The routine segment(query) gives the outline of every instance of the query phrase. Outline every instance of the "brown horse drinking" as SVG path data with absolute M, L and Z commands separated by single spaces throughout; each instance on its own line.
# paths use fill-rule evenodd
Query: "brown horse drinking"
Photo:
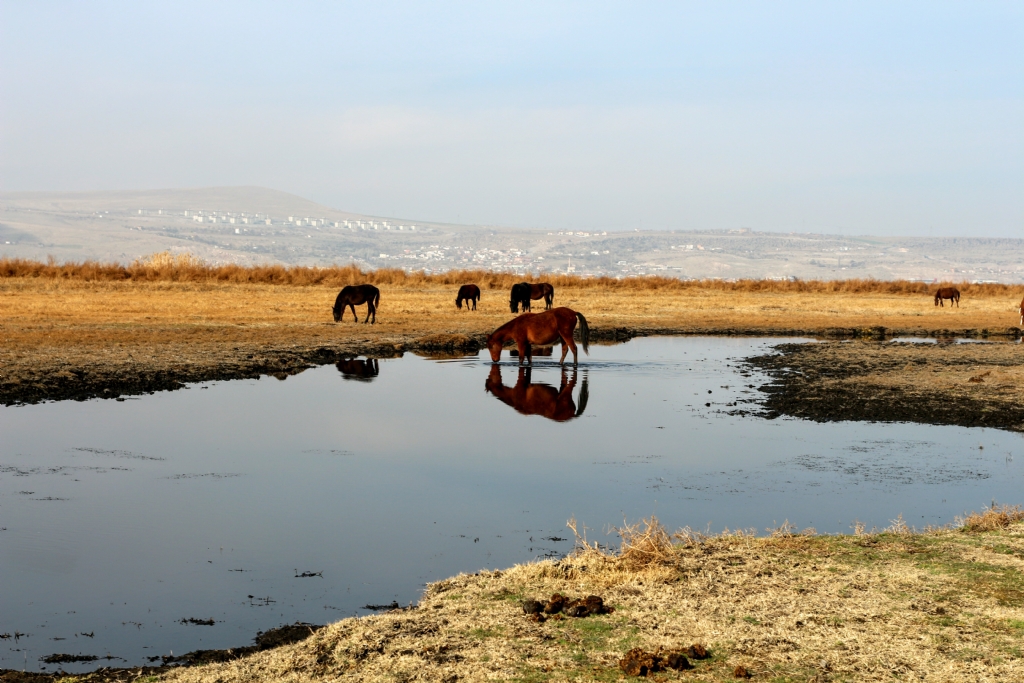
M 491 394 L 520 413 L 526 415 L 539 415 L 558 422 L 564 422 L 582 415 L 589 399 L 588 379 L 584 376 L 579 395 L 579 406 L 574 402 L 572 393 L 577 381 L 577 372 L 573 370 L 571 380 L 567 380 L 565 368 L 561 372 L 560 386 L 557 390 L 552 386 L 541 383 L 531 383 L 532 368 L 520 367 L 515 387 L 506 387 L 503 382 L 499 365 L 493 365 L 485 384 L 485 391 Z
M 481 293 L 479 287 L 474 284 L 467 284 L 461 286 L 458 292 L 457 297 L 455 302 L 458 309 L 461 310 L 463 301 L 466 301 L 467 310 L 469 310 L 470 302 L 472 302 L 472 310 L 477 310 L 477 302 L 481 297 Z
M 942 300 L 948 298 L 951 302 L 951 308 L 955 300 L 957 307 L 959 307 L 960 293 L 957 289 L 950 287 L 941 288 L 936 292 L 934 300 L 936 305 L 945 307 Z
M 517 313 L 521 303 L 524 312 L 531 311 L 531 300 L 538 300 L 543 298 L 545 302 L 545 310 L 550 310 L 553 303 L 554 290 L 552 285 L 548 283 L 542 283 L 532 284 L 523 282 L 513 285 L 510 296 L 510 312 Z
M 376 310 L 379 304 L 380 292 L 378 288 L 369 284 L 345 286 L 339 293 L 332 310 L 335 323 L 342 321 L 346 306 L 351 308 L 355 322 L 359 322 L 355 307 L 364 303 L 368 306 L 366 318 L 363 323 L 370 322 L 371 314 L 374 318 L 371 322 L 375 324 Z
M 526 313 L 497 328 L 487 339 L 487 346 L 493 362 L 498 363 L 502 348 L 507 341 L 514 341 L 517 345 L 520 366 L 524 360 L 532 364 L 532 345 L 550 345 L 561 339 L 562 349 L 560 364 L 563 364 L 568 350 L 572 350 L 574 366 L 578 364 L 577 346 L 572 337 L 578 321 L 580 325 L 582 346 L 584 351 L 589 354 L 589 329 L 586 319 L 582 314 L 565 307 L 560 307 L 538 314 Z

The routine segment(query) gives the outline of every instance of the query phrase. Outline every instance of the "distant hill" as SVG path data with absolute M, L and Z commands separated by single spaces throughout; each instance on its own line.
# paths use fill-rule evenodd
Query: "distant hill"
M 387 266 L 436 272 L 456 268 L 480 268 L 532 275 L 554 271 L 617 277 L 650 274 L 687 278 L 849 279 L 856 278 L 1024 282 L 1024 239 L 881 237 L 749 231 L 630 231 L 626 232 L 543 230 L 457 225 L 360 215 L 325 206 L 288 193 L 260 187 L 217 187 L 211 188 L 71 193 L 40 192 L 0 193 L 0 256 L 80 261 L 90 259 L 125 263 L 158 251 L 188 252 L 213 263 L 355 264 L 368 268 Z
M 286 192 L 254 186 L 180 189 L 83 192 L 32 192 L 0 193 L 0 205 L 42 211 L 89 213 L 102 211 L 121 212 L 160 210 L 172 212 L 197 211 L 235 213 L 263 213 L 275 215 L 295 214 L 347 218 L 356 215 L 339 211 Z

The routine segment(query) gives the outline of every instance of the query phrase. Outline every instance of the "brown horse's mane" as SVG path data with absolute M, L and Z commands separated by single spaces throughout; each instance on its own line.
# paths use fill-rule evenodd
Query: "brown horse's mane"
M 519 319 L 518 317 L 511 320 L 494 330 L 488 337 L 488 343 L 492 340 L 497 340 L 503 343 L 508 340 L 511 336 L 513 328 Z

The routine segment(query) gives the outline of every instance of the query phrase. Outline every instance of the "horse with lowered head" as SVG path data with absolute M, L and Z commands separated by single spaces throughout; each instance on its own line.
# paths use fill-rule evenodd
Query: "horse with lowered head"
M 573 351 L 573 365 L 578 365 L 578 351 L 573 336 L 578 321 L 580 326 L 581 342 L 584 352 L 589 353 L 589 327 L 584 315 L 566 307 L 560 307 L 538 314 L 526 313 L 497 328 L 487 339 L 487 346 L 493 362 L 498 363 L 504 343 L 514 341 L 517 345 L 520 366 L 525 360 L 532 365 L 532 345 L 550 345 L 561 339 L 562 345 L 560 364 L 564 363 L 568 350 Z
M 950 287 L 943 288 L 940 288 L 936 293 L 934 299 L 936 305 L 944 307 L 943 299 L 949 299 L 951 303 L 951 308 L 955 300 L 957 307 L 959 307 L 960 293 L 956 288 Z
M 335 323 L 342 321 L 346 307 L 350 306 L 355 322 L 359 322 L 355 306 L 364 304 L 368 306 L 367 313 L 364 323 L 369 322 L 372 314 L 374 325 L 376 320 L 376 311 L 379 304 L 380 292 L 378 288 L 369 284 L 345 286 L 339 293 L 332 310 Z
M 477 302 L 481 297 L 481 292 L 479 287 L 474 284 L 468 284 L 460 286 L 455 303 L 460 311 L 464 300 L 468 311 L 470 307 L 470 303 L 472 303 L 472 310 L 477 310 Z
M 553 304 L 554 289 L 552 285 L 548 283 L 538 283 L 534 284 L 524 282 L 513 285 L 511 290 L 510 301 L 510 311 L 513 313 L 518 313 L 520 303 L 525 313 L 531 310 L 531 300 L 538 300 L 543 298 L 545 302 L 545 310 L 550 310 Z

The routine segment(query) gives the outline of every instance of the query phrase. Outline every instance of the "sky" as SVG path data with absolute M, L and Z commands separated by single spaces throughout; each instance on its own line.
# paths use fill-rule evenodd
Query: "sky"
M 1024 237 L 1024 3 L 1016 2 L 379 2 L 61 2 L 0 0 L 0 191 L 70 191 L 256 185 L 287 191 L 341 210 L 418 220 L 558 229 L 748 229 L 869 235 Z

